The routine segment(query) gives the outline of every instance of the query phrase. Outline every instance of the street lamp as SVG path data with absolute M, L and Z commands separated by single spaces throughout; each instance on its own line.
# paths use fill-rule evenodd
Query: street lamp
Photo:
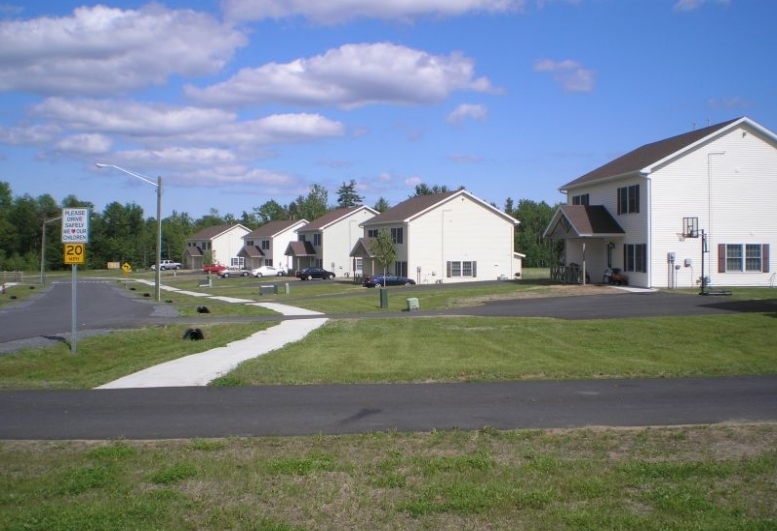
M 41 256 L 41 285 L 45 285 L 45 260 L 46 238 L 46 224 L 56 221 L 61 220 L 61 216 L 53 218 L 44 220 L 42 226 L 42 233 Z
M 157 302 L 161 302 L 161 261 L 162 239 L 161 198 L 162 200 L 162 177 L 158 175 L 156 183 L 150 178 L 115 165 L 111 164 L 96 163 L 97 168 L 112 168 L 128 174 L 156 187 L 157 197 L 157 230 L 156 253 L 155 282 L 155 297 Z

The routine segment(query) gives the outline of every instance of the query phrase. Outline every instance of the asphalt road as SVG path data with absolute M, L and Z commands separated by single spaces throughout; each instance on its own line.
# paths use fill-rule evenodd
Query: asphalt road
M 777 421 L 777 376 L 729 378 L 571 381 L 409 385 L 269 386 L 241 388 L 173 388 L 76 391 L 0 391 L 0 439 L 137 439 L 355 433 L 379 430 L 420 431 L 455 428 L 474 429 L 488 426 L 499 429 L 598 426 L 640 426 L 752 421 Z M 736 302 L 724 298 L 662 293 L 626 294 L 504 301 L 475 308 L 437 312 L 402 312 L 408 319 L 423 315 L 456 314 L 507 316 L 542 316 L 569 319 L 705 314 L 756 311 L 777 312 L 777 306 L 767 302 Z M 70 283 L 57 283 L 30 300 L 0 311 L 0 348 L 26 341 L 65 339 L 70 328 Z M 163 305 L 128 296 L 110 282 L 79 282 L 79 330 L 90 331 L 131 327 L 152 323 L 175 322 Z
M 0 393 L 0 439 L 143 439 L 202 438 L 233 436 L 279 436 L 358 433 L 389 430 L 402 432 L 457 429 L 569 428 L 591 426 L 642 426 L 777 421 L 777 376 L 759 377 L 692 379 L 616 380 L 405 385 L 278 386 L 227 388 L 170 388 L 85 391 L 10 391 Z
M 28 299 L 0 310 L 0 352 L 14 350 L 20 346 L 37 346 L 52 341 L 64 341 L 69 340 L 72 327 L 72 282 L 53 282 Z M 86 334 L 97 331 L 138 327 L 145 323 L 156 314 L 164 315 L 163 307 L 156 307 L 150 299 L 140 298 L 135 294 L 127 293 L 112 282 L 104 281 L 78 281 L 76 302 L 77 330 Z

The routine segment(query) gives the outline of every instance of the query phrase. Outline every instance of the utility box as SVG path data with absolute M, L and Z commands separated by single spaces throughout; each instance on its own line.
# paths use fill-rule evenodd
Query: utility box
M 276 294 L 278 293 L 277 286 L 278 285 L 261 285 L 260 288 L 260 295 L 265 295 Z
M 388 308 L 388 290 L 384 288 L 379 288 L 380 298 L 380 308 L 383 309 Z
M 417 298 L 408 298 L 407 300 L 406 298 L 407 306 L 407 310 L 410 311 L 415 311 L 419 310 L 419 302 Z

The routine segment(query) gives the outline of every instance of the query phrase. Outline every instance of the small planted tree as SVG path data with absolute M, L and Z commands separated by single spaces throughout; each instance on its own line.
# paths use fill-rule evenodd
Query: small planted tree
M 369 250 L 371 254 L 375 259 L 383 268 L 384 284 L 388 266 L 395 261 L 396 255 L 395 245 L 391 233 L 388 229 L 384 228 L 379 230 L 377 236 L 370 244 Z

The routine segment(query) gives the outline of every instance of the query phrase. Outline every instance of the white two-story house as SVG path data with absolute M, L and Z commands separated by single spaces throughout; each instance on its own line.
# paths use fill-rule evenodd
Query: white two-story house
M 206 261 L 217 263 L 232 267 L 243 267 L 243 258 L 237 256 L 243 246 L 243 236 L 250 232 L 248 228 L 239 223 L 232 225 L 219 225 L 206 228 L 188 237 L 186 241 L 186 248 L 184 252 L 184 260 L 186 269 L 201 269 L 207 265 Z
M 514 251 L 515 229 L 519 222 L 515 219 L 463 189 L 459 191 L 412 197 L 362 224 L 364 235 L 352 250 L 350 255 L 362 259 L 365 276 L 383 273 L 383 269 L 371 254 L 369 245 L 381 229 L 389 230 L 395 245 L 396 262 L 388 267 L 388 273 L 412 278 L 418 283 L 440 283 L 485 280 L 512 279 L 520 276 L 523 256 Z
M 777 200 L 777 135 L 749 118 L 743 117 L 642 146 L 562 186 L 561 191 L 567 195 L 567 202 L 555 214 L 545 233 L 547 237 L 565 240 L 565 263 L 583 264 L 593 283 L 603 281 L 606 268 L 620 268 L 626 273 L 630 285 L 654 288 L 699 287 L 703 277 L 707 286 L 766 286 L 774 284 L 775 273 L 770 264 L 770 247 L 777 243 L 777 222 L 774 217 Z
M 237 255 L 244 259 L 244 267 L 249 270 L 265 265 L 271 266 L 281 269 L 292 269 L 291 258 L 285 254 L 289 244 L 297 239 L 296 231 L 307 224 L 307 220 L 281 220 L 271 221 L 243 236 L 244 246 Z
M 333 210 L 305 225 L 297 230 L 297 241 L 290 243 L 284 253 L 292 259 L 294 269 L 299 270 L 309 267 L 320 267 L 332 272 L 338 277 L 353 277 L 361 274 L 356 265 L 349 255 L 351 250 L 362 234 L 361 225 L 379 213 L 373 209 L 364 205 Z

